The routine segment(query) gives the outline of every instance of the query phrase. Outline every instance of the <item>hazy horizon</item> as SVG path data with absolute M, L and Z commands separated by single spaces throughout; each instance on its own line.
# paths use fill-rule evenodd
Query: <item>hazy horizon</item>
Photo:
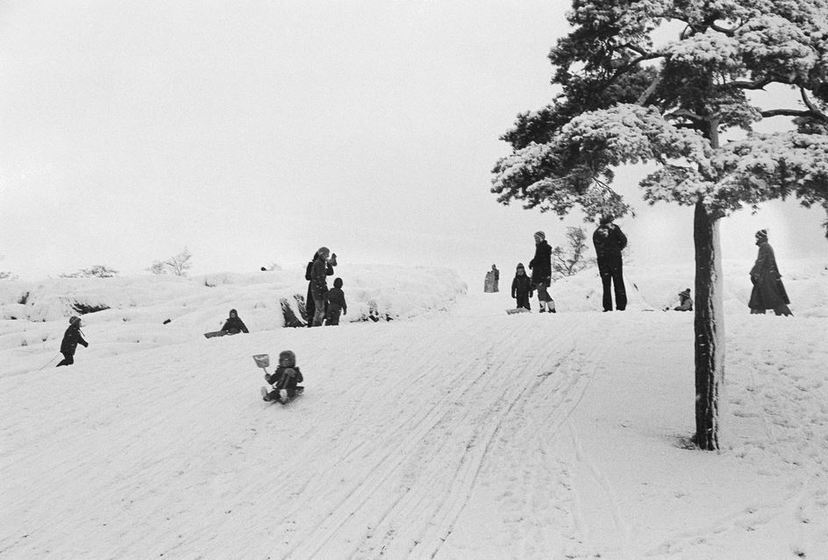
M 82 4 L 9 2 L 0 7 L 0 63 L 5 75 L 0 102 L 0 269 L 28 278 L 54 276 L 101 263 L 129 275 L 188 248 L 193 255 L 193 274 L 221 271 L 254 271 L 265 265 L 304 263 L 320 245 L 329 246 L 346 262 L 448 266 L 466 275 L 482 275 L 494 263 L 507 274 L 533 255 L 532 232 L 544 229 L 551 244 L 561 244 L 566 226 L 584 225 L 576 215 L 560 221 L 556 216 L 499 205 L 489 191 L 492 165 L 510 149 L 499 139 L 520 112 L 539 108 L 552 99 L 547 51 L 566 30 L 565 4 L 529 0 L 516 5 L 495 2 L 389 3 L 377 0 L 352 5 L 330 2 L 233 3 L 100 1 Z M 822 208 L 807 210 L 792 201 L 766 204 L 757 216 L 745 210 L 722 222 L 723 258 L 754 257 L 753 230 L 767 227 L 782 268 L 786 258 L 826 256 Z M 692 260 L 692 209 L 666 205 L 645 206 L 634 188 L 636 168 L 618 172 L 617 186 L 637 208 L 637 217 L 618 220 L 630 238 L 633 259 L 670 262 Z

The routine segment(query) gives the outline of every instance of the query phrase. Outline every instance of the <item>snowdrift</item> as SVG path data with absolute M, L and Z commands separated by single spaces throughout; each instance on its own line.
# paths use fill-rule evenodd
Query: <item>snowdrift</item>
M 308 290 L 303 270 L 295 269 L 251 274 L 220 273 L 188 278 L 166 275 L 148 275 L 119 278 L 63 278 L 34 282 L 0 281 L 0 360 L 9 364 L 27 356 L 41 356 L 57 353 L 69 316 L 83 316 L 83 330 L 92 346 L 91 353 L 121 353 L 130 349 L 182 343 L 200 338 L 203 332 L 220 329 L 230 309 L 235 308 L 252 333 L 285 327 L 282 301 L 286 302 L 297 317 L 302 315 L 300 308 Z M 343 278 L 348 311 L 340 321 L 349 322 L 408 319 L 425 313 L 447 310 L 467 288 L 454 271 L 439 268 L 366 265 L 340 265 L 329 281 L 338 276 Z M 24 359 L 23 370 L 12 367 L 0 369 L 0 375 L 20 372 L 38 363 Z

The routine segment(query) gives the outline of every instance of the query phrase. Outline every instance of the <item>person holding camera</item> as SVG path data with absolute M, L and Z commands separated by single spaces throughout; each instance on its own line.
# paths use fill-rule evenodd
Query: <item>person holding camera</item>
M 312 320 L 310 312 L 308 313 L 309 321 L 309 325 L 316 326 L 321 326 L 325 317 L 326 311 L 326 297 L 328 290 L 326 277 L 334 273 L 333 267 L 336 266 L 336 253 L 332 254 L 328 248 L 323 246 L 317 252 L 310 269 L 309 301 L 312 301 L 314 306 Z

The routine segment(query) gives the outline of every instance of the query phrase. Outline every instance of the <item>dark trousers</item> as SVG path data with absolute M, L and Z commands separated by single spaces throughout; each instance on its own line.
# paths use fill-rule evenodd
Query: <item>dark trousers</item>
M 334 304 L 329 304 L 326 313 L 325 325 L 330 326 L 339 325 L 340 317 L 343 309 L 339 306 Z
M 529 292 L 522 293 L 518 292 L 516 299 L 516 308 L 524 308 L 528 310 L 531 309 L 530 305 Z
M 64 357 L 64 359 L 58 363 L 56 367 L 72 365 L 74 362 L 73 358 L 73 354 L 62 353 Z
M 612 311 L 612 302 L 611 285 L 614 285 L 616 308 L 618 310 L 624 310 L 627 303 L 627 299 L 623 277 L 622 256 L 619 254 L 598 258 L 598 266 L 603 288 L 603 307 L 604 311 Z

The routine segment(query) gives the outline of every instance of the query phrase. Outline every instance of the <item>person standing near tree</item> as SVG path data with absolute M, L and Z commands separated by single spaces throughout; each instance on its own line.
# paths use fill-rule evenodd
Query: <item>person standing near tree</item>
M 623 278 L 622 251 L 627 246 L 627 238 L 619 227 L 613 223 L 614 217 L 605 213 L 600 219 L 600 223 L 593 235 L 593 241 L 597 257 L 597 261 L 603 289 L 603 308 L 605 312 L 613 310 L 612 302 L 611 285 L 614 286 L 616 310 L 625 311 L 627 300 Z
M 533 288 L 538 291 L 539 313 L 547 312 L 556 313 L 554 302 L 547 290 L 551 284 L 551 248 L 545 239 L 545 232 L 539 231 L 534 234 L 536 249 L 534 258 L 529 262 L 529 267 L 532 271 L 531 279 Z
M 69 320 L 70 325 L 66 330 L 62 341 L 60 351 L 63 355 L 64 359 L 58 363 L 56 367 L 72 365 L 74 361 L 73 357 L 75 353 L 78 344 L 88 348 L 88 344 L 84 339 L 80 330 L 81 320 L 78 316 L 72 316 Z
M 756 244 L 759 248 L 755 263 L 750 272 L 750 277 L 753 284 L 749 305 L 751 314 L 764 314 L 767 309 L 773 309 L 776 315 L 792 316 L 792 312 L 788 306 L 790 302 L 781 278 L 775 259 L 774 251 L 768 242 L 768 236 L 766 228 L 755 233 Z

